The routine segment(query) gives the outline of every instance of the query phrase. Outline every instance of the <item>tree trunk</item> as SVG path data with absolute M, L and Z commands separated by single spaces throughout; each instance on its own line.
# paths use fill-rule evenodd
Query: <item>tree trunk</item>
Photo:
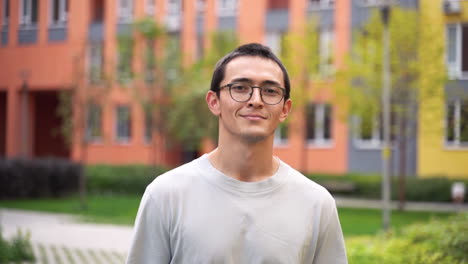
M 399 157 L 398 172 L 399 177 L 398 184 L 399 188 L 398 189 L 399 197 L 398 210 L 403 211 L 405 207 L 406 198 L 405 196 L 406 188 L 405 184 L 406 170 L 407 146 L 407 133 L 406 129 L 407 123 L 407 118 L 405 113 L 400 114 L 399 127 L 399 132 L 400 136 L 398 144 Z

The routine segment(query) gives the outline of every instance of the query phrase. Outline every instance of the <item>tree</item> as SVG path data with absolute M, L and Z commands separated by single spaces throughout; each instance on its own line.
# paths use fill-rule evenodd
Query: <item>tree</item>
M 214 32 L 211 37 L 211 47 L 200 60 L 184 69 L 180 76 L 180 81 L 175 89 L 171 93 L 171 105 L 173 106 L 168 116 L 168 129 L 177 141 L 183 144 L 185 149 L 189 151 L 195 151 L 199 149 L 203 139 L 208 138 L 214 141 L 217 141 L 217 120 L 211 113 L 206 105 L 205 98 L 207 92 L 210 86 L 213 68 L 217 61 L 223 56 L 234 49 L 238 45 L 238 41 L 234 33 L 228 32 Z
M 309 102 L 319 90 L 319 86 L 311 87 L 323 79 L 324 75 L 320 70 L 320 64 L 319 29 L 316 17 L 312 17 L 308 22 L 303 32 L 290 32 L 285 35 L 283 43 L 282 54 L 282 60 L 288 70 L 291 81 L 291 86 L 295 88 L 291 90 L 291 97 L 294 103 L 294 108 L 296 112 L 296 117 L 300 115 L 305 116 L 307 112 L 306 107 Z M 307 170 L 307 164 L 308 156 L 307 145 L 305 142 L 302 146 L 303 155 L 302 153 L 301 170 Z M 303 138 L 305 138 L 306 130 L 307 126 L 305 124 L 302 130 L 304 133 Z M 306 123 L 305 117 L 302 123 Z M 326 58 L 328 61 L 332 58 Z M 300 124 L 300 121 L 295 124 Z
M 81 49 L 73 58 L 73 66 L 72 79 L 68 87 L 61 91 L 59 95 L 59 104 L 57 109 L 57 113 L 63 121 L 60 128 L 60 132 L 64 137 L 69 148 L 74 145 L 78 147 L 78 154 L 75 158 L 79 162 L 83 164 L 87 161 L 87 150 L 90 139 L 104 136 L 98 127 L 94 127 L 92 132 L 89 130 L 88 123 L 90 115 L 92 115 L 91 110 L 93 105 L 102 105 L 106 103 L 110 87 L 108 80 L 100 67 L 96 68 L 94 64 L 90 65 L 89 70 L 86 70 L 85 60 L 89 47 L 97 46 L 97 50 L 102 49 L 102 44 L 84 42 Z M 83 210 L 87 208 L 86 197 L 86 174 L 82 171 L 79 178 L 79 183 L 80 205 Z M 102 66 L 103 62 L 101 61 L 97 63 Z
M 399 153 L 398 168 L 399 190 L 399 208 L 403 210 L 405 199 L 405 179 L 407 168 L 406 162 L 408 155 L 407 147 L 409 139 L 415 132 L 418 105 L 421 99 L 432 94 L 441 87 L 434 85 L 421 85 L 421 79 L 425 72 L 424 67 L 440 62 L 430 62 L 426 60 L 428 64 L 421 67 L 421 59 L 430 56 L 441 58 L 443 49 L 437 47 L 438 42 L 427 41 L 431 38 L 440 38 L 440 35 L 425 31 L 424 27 L 429 29 L 431 21 L 421 17 L 416 11 L 395 7 L 392 11 L 389 27 L 390 32 L 391 88 L 391 106 L 392 124 L 391 131 L 393 143 Z M 336 90 L 337 100 L 349 102 L 348 112 L 354 116 L 358 116 L 361 121 L 361 130 L 369 134 L 376 127 L 380 126 L 382 82 L 382 42 L 383 26 L 378 13 L 374 12 L 367 23 L 355 34 L 351 53 L 344 68 L 339 71 L 337 75 Z M 440 72 L 429 77 L 434 83 L 441 83 L 444 74 Z M 420 46 L 426 46 L 431 53 L 421 52 Z

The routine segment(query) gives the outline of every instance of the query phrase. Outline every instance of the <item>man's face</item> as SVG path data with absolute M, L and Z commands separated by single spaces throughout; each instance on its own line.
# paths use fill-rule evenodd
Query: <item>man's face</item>
M 213 91 L 208 92 L 207 99 L 208 104 L 212 112 L 219 117 L 220 133 L 226 133 L 232 136 L 238 137 L 249 142 L 257 142 L 273 136 L 275 130 L 279 123 L 285 120 L 291 108 L 291 101 L 288 99 L 285 103 L 284 98 L 278 104 L 272 105 L 268 105 L 261 100 L 260 89 L 253 89 L 252 97 L 247 102 L 238 102 L 232 99 L 228 87 L 221 89 L 219 99 Z M 260 57 L 246 56 L 241 56 L 228 63 L 225 70 L 225 76 L 219 87 L 235 82 L 242 82 L 254 86 L 262 86 L 266 84 L 275 84 L 284 88 L 283 74 L 280 67 L 274 61 Z

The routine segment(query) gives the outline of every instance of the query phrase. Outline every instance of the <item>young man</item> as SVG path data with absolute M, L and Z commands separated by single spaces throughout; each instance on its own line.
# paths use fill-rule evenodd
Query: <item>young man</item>
M 147 188 L 141 202 L 136 221 L 134 239 L 126 263 L 288 263 L 308 263 L 331 264 L 347 263 L 343 237 L 334 200 L 324 188 L 311 181 L 273 155 L 274 132 L 278 125 L 285 120 L 291 110 L 290 81 L 286 70 L 278 58 L 265 46 L 258 44 L 246 44 L 228 54 L 217 63 L 210 88 L 205 98 L 210 111 L 219 118 L 219 145 L 214 151 L 156 178 Z

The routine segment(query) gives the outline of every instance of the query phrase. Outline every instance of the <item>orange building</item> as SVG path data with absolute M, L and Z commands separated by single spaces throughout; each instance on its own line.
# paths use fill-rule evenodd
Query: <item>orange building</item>
M 148 16 L 165 25 L 172 35 L 178 36 L 185 63 L 194 62 L 201 51 L 209 46 L 209 34 L 215 31 L 231 30 L 235 32 L 242 43 L 259 42 L 267 44 L 275 51 L 279 51 L 282 37 L 287 31 L 301 31 L 311 14 L 319 15 L 321 51 L 334 54 L 334 66 L 339 67 L 350 44 L 351 0 L 203 0 L 103 0 L 81 1 L 59 0 L 0 0 L 0 140 L 0 157 L 33 157 L 56 156 L 93 163 L 127 164 L 132 163 L 176 165 L 184 160 L 179 148 L 167 146 L 164 136 L 148 130 L 151 122 L 147 119 L 140 104 L 135 103 L 124 90 L 115 88 L 125 85 L 114 79 L 106 80 L 106 86 L 95 80 L 97 71 L 100 75 L 109 75 L 119 69 L 117 34 L 130 29 L 131 22 L 140 17 Z M 348 126 L 338 118 L 339 107 L 330 103 L 330 91 L 326 89 L 307 106 L 306 113 L 294 112 L 288 127 L 278 130 L 275 146 L 275 153 L 286 162 L 303 171 L 342 173 L 348 170 Z M 56 114 L 60 105 L 60 92 L 83 84 L 88 85 L 90 91 L 107 93 L 105 103 L 87 104 L 86 110 L 82 104 L 73 103 L 74 111 L 83 113 L 84 127 L 72 132 L 73 144 L 68 148 L 65 140 L 58 131 L 64 121 Z M 143 65 L 135 60 L 130 64 L 135 72 L 142 72 Z M 133 58 L 142 53 L 142 44 L 136 41 Z M 334 84 L 331 80 L 321 84 L 328 87 Z M 85 145 L 81 139 L 86 138 Z

